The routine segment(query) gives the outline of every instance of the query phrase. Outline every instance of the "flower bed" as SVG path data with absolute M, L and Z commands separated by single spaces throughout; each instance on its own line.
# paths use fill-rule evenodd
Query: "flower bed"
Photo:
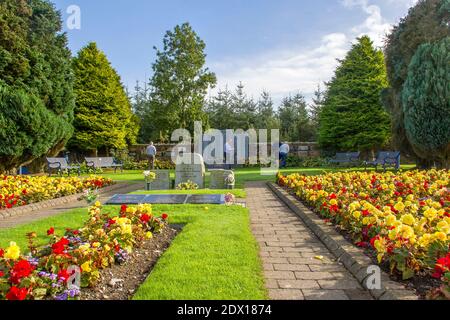
M 63 300 L 79 298 L 81 288 L 92 288 L 99 282 L 101 270 L 116 264 L 122 264 L 127 261 L 134 248 L 138 248 L 147 240 L 152 238 L 154 233 L 160 233 L 166 225 L 168 215 L 163 213 L 162 218 L 157 218 L 152 215 L 152 205 L 140 205 L 136 207 L 122 206 L 118 215 L 113 217 L 102 212 L 101 203 L 96 203 L 89 211 L 89 218 L 81 229 L 75 230 L 67 230 L 63 237 L 56 235 L 54 229 L 50 228 L 47 232 L 49 239 L 48 245 L 37 249 L 32 242 L 36 235 L 33 231 L 27 235 L 29 242 L 29 255 L 23 256 L 21 249 L 13 241 L 8 248 L 0 249 L 0 299 L 16 300 L 35 299 L 52 299 Z
M 418 275 L 422 276 L 427 275 L 441 280 L 448 285 L 440 288 L 440 294 L 449 296 L 450 274 L 450 172 L 446 170 L 431 170 L 429 171 L 415 171 L 399 173 L 384 173 L 350 172 L 332 173 L 319 176 L 305 176 L 298 174 L 286 176 L 278 175 L 278 184 L 291 190 L 304 202 L 327 220 L 335 224 L 349 235 L 356 245 L 371 250 L 376 253 L 379 264 L 387 263 L 392 273 L 398 274 L 406 280 Z
M 0 210 L 23 206 L 29 204 L 62 197 L 79 193 L 87 189 L 96 189 L 105 187 L 114 183 L 111 179 L 95 176 L 91 176 L 87 178 L 70 177 L 68 178 L 55 178 L 43 176 L 10 176 L 0 175 Z

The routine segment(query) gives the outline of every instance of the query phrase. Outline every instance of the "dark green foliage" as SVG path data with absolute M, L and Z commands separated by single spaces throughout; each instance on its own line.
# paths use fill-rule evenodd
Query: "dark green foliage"
M 72 125 L 74 104 L 73 85 L 73 79 L 70 60 L 70 52 L 67 47 L 66 35 L 60 33 L 61 27 L 61 17 L 50 2 L 42 0 L 0 0 L 0 125 L 1 129 L 0 154 L 0 170 L 8 170 L 19 165 L 27 163 L 46 154 L 54 154 L 59 152 L 73 133 Z
M 433 161 L 439 162 L 446 166 L 450 165 L 450 36 L 440 41 L 432 44 L 424 44 L 419 47 L 411 61 L 408 71 L 408 76 L 404 85 L 402 102 L 405 121 L 405 127 L 408 139 L 411 143 L 416 154 L 423 158 Z
M 194 31 L 189 24 L 186 23 L 180 26 L 176 26 L 173 31 L 168 31 L 163 40 L 163 47 L 162 51 L 156 49 L 157 60 L 153 65 L 153 76 L 150 82 L 151 89 L 150 98 L 150 111 L 145 114 L 143 121 L 151 123 L 151 138 L 155 140 L 167 140 L 175 129 L 184 128 L 193 131 L 194 121 L 203 121 L 206 127 L 207 119 L 204 109 L 205 97 L 209 88 L 214 87 L 217 77 L 204 66 L 206 61 L 205 44 Z
M 297 94 L 291 97 L 284 98 L 278 112 L 281 125 L 280 134 L 282 141 L 299 142 L 308 142 L 313 140 L 313 135 L 312 128 L 308 114 L 307 105 L 304 96 L 300 94 Z
M 73 61 L 73 66 L 75 77 L 74 89 L 77 96 L 74 122 L 75 132 L 70 142 L 70 147 L 77 150 L 94 153 L 101 151 L 107 153 L 112 149 L 124 149 L 129 144 L 136 142 L 136 136 L 139 129 L 138 121 L 133 115 L 130 102 L 118 74 L 112 67 L 105 54 L 97 48 L 96 43 L 91 43 L 81 50 Z
M 410 9 L 408 15 L 395 26 L 392 33 L 388 36 L 385 51 L 387 69 L 390 87 L 384 91 L 383 96 L 384 103 L 393 120 L 392 123 L 393 142 L 398 149 L 412 156 L 419 158 L 423 164 L 429 164 L 426 158 L 416 153 L 412 147 L 405 129 L 405 123 L 402 100 L 403 94 L 403 87 L 408 76 L 408 69 L 412 59 L 420 45 L 427 43 L 433 43 L 442 39 L 450 35 L 449 21 L 450 21 L 450 0 L 420 0 L 416 6 Z
M 376 149 L 383 146 L 389 139 L 390 120 L 381 103 L 380 95 L 382 90 L 387 87 L 386 71 L 382 52 L 374 48 L 370 38 L 364 36 L 355 44 L 344 59 L 340 63 L 331 82 L 327 84 L 327 95 L 319 119 L 320 125 L 319 142 L 324 151 L 367 151 Z

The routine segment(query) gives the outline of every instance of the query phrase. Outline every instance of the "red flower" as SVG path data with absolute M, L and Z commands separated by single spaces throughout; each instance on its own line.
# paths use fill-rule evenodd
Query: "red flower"
M 27 194 L 27 190 L 25 189 L 23 189 L 22 192 L 22 194 L 26 195 Z
M 167 220 L 168 216 L 168 215 L 169 214 L 163 213 L 161 217 L 162 217 L 163 220 Z
M 34 267 L 26 260 L 21 260 L 14 265 L 11 271 L 11 277 L 10 281 L 14 284 L 18 284 L 22 278 L 26 278 L 27 277 L 31 274 L 34 269 Z
M 0 277 L 3 277 L 4 276 L 4 272 L 0 270 Z
M 330 200 L 333 199 L 337 199 L 337 198 L 336 194 L 332 193 L 334 194 L 331 194 L 329 198 Z
M 109 219 L 108 222 L 109 227 L 110 226 L 116 224 L 116 221 L 112 219 Z
M 0 257 L 1 259 L 4 255 L 4 250 L 2 249 L 0 249 Z
M 363 210 L 362 213 L 363 216 L 366 217 L 370 215 L 370 214 L 369 210 Z
M 114 247 L 115 251 L 115 252 L 119 252 L 120 251 L 120 247 L 121 246 L 117 245 Z
M 49 236 L 54 234 L 55 233 L 55 229 L 52 227 L 47 231 L 47 235 Z
M 59 271 L 57 275 L 59 279 L 63 280 L 66 284 L 69 279 L 71 275 L 71 273 L 70 275 L 66 269 L 63 269 Z
M 20 301 L 25 300 L 28 293 L 28 289 L 26 288 L 19 288 L 15 286 L 12 286 L 6 296 L 6 299 L 9 300 L 16 300 Z
M 122 205 L 121 207 L 121 211 L 122 213 L 126 212 L 127 208 L 128 208 L 127 205 Z
M 150 220 L 150 216 L 147 214 L 142 214 L 140 218 L 141 222 L 146 223 L 148 223 Z
M 61 240 L 52 245 L 52 249 L 54 254 L 63 254 L 66 246 L 70 243 L 69 242 L 66 238 L 62 238 Z

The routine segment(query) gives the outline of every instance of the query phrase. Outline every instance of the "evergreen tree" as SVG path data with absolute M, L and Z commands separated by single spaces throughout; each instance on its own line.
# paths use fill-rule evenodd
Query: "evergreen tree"
M 272 99 L 270 95 L 267 91 L 263 91 L 257 105 L 257 114 L 255 126 L 256 129 L 265 129 L 269 130 L 274 129 L 279 129 L 280 125 L 275 112 L 274 108 L 274 104 Z
M 283 140 L 287 140 L 293 142 L 303 141 L 303 142 L 311 140 L 311 128 L 308 116 L 307 105 L 304 96 L 299 93 L 291 97 L 284 98 L 279 109 L 279 117 L 281 125 L 280 133 Z
M 173 31 L 168 31 L 163 40 L 163 47 L 162 51 L 155 48 L 157 59 L 153 66 L 154 73 L 150 83 L 152 91 L 151 96 L 150 118 L 154 126 L 151 136 L 155 139 L 167 139 L 173 130 L 181 128 L 193 129 L 195 121 L 203 121 L 206 126 L 207 119 L 204 109 L 205 99 L 208 89 L 214 86 L 216 82 L 216 76 L 204 67 L 206 59 L 205 44 L 194 31 L 187 22 L 180 26 L 176 26 Z
M 218 129 L 231 129 L 236 121 L 232 112 L 232 92 L 227 88 L 224 90 L 220 90 L 216 96 L 210 98 L 207 106 L 206 110 L 209 120 L 209 124 L 211 128 Z
M 387 81 L 383 53 L 373 48 L 373 44 L 369 37 L 363 35 L 352 47 L 344 59 L 340 63 L 331 82 L 327 84 L 327 94 L 320 117 L 319 143 L 325 151 L 347 151 L 354 150 L 367 151 L 382 147 L 388 141 L 390 121 L 389 117 L 382 107 L 380 96 L 383 89 L 387 87 Z
M 256 109 L 257 107 L 253 99 L 248 98 L 244 91 L 244 86 L 241 82 L 237 87 L 235 92 L 232 97 L 232 103 L 231 112 L 234 114 L 232 126 L 231 129 L 240 129 L 247 130 L 255 127 Z
M 432 44 L 427 43 L 420 46 L 414 56 L 408 69 L 408 76 L 404 85 L 402 102 L 407 136 L 416 154 L 422 158 L 438 162 L 444 167 L 450 167 L 450 36 L 440 41 Z
M 408 72 L 409 66 L 413 57 L 420 46 L 425 43 L 433 43 L 439 41 L 444 38 L 450 36 L 449 19 L 450 21 L 450 1 L 446 0 L 420 0 L 417 5 L 411 8 L 407 16 L 401 20 L 399 24 L 395 26 L 392 32 L 387 39 L 385 50 L 387 70 L 389 79 L 389 88 L 383 92 L 383 101 L 393 120 L 392 125 L 393 142 L 398 149 L 409 155 L 417 158 L 422 165 L 426 166 L 432 164 L 426 158 L 416 153 L 417 148 L 413 148 L 407 134 L 405 126 L 405 117 L 402 98 L 404 85 L 408 76 Z
M 74 127 L 76 131 L 70 142 L 70 146 L 75 149 L 95 153 L 102 151 L 108 154 L 111 149 L 124 149 L 129 144 L 134 143 L 139 129 L 133 116 L 130 102 L 118 74 L 112 67 L 105 54 L 97 48 L 96 43 L 91 43 L 80 50 L 77 56 L 73 61 L 73 67 L 75 75 L 74 89 L 77 97 L 76 101 Z
M 62 149 L 74 131 L 72 126 L 74 102 L 73 87 L 73 77 L 71 69 L 70 52 L 67 46 L 67 36 L 61 32 L 61 16 L 50 2 L 43 0 L 0 0 L 0 167 L 1 172 L 30 162 L 45 155 L 55 155 Z
M 132 108 L 133 112 L 137 118 L 139 125 L 140 130 L 138 136 L 138 142 L 144 144 L 148 143 L 151 139 L 151 133 L 153 130 L 153 122 L 148 117 L 150 114 L 151 109 L 150 96 L 150 88 L 145 83 L 143 87 L 137 81 L 135 88 L 135 90 L 131 98 L 132 102 Z

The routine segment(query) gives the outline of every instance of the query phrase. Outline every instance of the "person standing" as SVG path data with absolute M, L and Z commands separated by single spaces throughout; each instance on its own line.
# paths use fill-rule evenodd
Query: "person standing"
M 232 170 L 232 164 L 227 162 L 229 157 L 233 164 L 234 162 L 234 155 L 233 140 L 228 140 L 225 145 L 224 152 L 226 168 L 227 166 L 228 170 Z
M 148 158 L 149 164 L 149 168 L 150 170 L 154 170 L 156 157 L 157 152 L 156 148 L 153 143 L 154 142 L 150 142 L 150 144 L 146 149 L 146 154 Z
M 287 161 L 288 155 L 290 151 L 290 149 L 289 145 L 285 142 L 282 144 L 281 144 L 280 148 L 279 152 L 280 151 L 281 168 L 285 168 L 287 165 Z

